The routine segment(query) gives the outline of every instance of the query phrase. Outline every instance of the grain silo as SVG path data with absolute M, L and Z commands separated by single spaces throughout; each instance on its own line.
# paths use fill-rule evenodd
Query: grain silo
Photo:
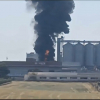
M 85 66 L 88 68 L 93 68 L 94 66 L 95 54 L 94 49 L 94 45 L 89 42 L 85 47 Z
M 96 66 L 100 68 L 100 42 L 97 46 L 96 44 Z
M 68 43 L 64 45 L 63 48 L 63 61 L 66 62 L 73 62 L 74 59 L 72 58 L 74 58 L 73 53 L 74 55 L 73 50 L 73 45 L 71 43 L 67 42 Z
M 82 45 L 79 41 L 74 47 L 74 61 L 76 62 L 78 62 L 82 65 L 80 66 L 84 66 L 84 45 Z

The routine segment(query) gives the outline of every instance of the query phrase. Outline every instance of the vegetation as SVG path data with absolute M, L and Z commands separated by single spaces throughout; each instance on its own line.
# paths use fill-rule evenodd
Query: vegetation
M 6 67 L 4 63 L 1 63 L 0 66 L 0 78 L 7 78 L 7 76 L 10 72 L 8 68 Z
M 0 78 L 4 78 L 8 76 L 7 75 L 11 72 L 8 70 L 9 69 L 3 66 L 1 67 L 0 65 Z
M 8 68 L 6 67 L 4 63 L 1 63 L 0 66 L 0 85 L 7 82 L 11 82 L 11 81 L 10 77 L 7 76 L 10 72 Z
M 8 79 L 0 78 L 0 85 L 4 83 L 11 82 L 13 80 L 9 78 Z

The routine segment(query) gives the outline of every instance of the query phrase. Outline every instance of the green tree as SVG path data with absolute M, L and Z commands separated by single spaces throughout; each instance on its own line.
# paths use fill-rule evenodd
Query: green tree
M 1 63 L 0 66 L 0 78 L 3 78 L 7 76 L 10 72 L 8 68 L 6 67 L 4 63 Z

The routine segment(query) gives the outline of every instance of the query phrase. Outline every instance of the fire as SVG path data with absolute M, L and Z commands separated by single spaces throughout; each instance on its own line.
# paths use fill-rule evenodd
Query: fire
M 45 58 L 45 61 L 47 61 L 47 58 Z
M 45 61 L 47 61 L 47 57 L 49 54 L 49 50 L 46 50 L 45 54 L 46 58 L 45 56 Z
M 46 50 L 45 55 L 48 56 L 49 54 L 49 50 Z

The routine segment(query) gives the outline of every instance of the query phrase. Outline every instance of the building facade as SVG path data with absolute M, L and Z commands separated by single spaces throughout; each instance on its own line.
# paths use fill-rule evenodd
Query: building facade
M 77 63 L 77 65 L 69 63 L 65 63 L 63 64 L 60 62 L 55 62 L 57 61 L 53 62 L 44 62 L 30 61 L 2 61 L 4 62 L 0 62 L 4 64 L 4 66 L 6 66 L 10 71 L 10 72 L 9 76 L 14 77 L 25 77 L 23 76 L 29 72 L 37 72 L 35 71 L 40 72 L 77 72 L 80 68 L 80 67 Z
M 37 59 L 35 60 L 38 61 L 38 54 L 36 54 L 33 52 L 29 53 L 26 53 L 26 59 L 29 58 Z

